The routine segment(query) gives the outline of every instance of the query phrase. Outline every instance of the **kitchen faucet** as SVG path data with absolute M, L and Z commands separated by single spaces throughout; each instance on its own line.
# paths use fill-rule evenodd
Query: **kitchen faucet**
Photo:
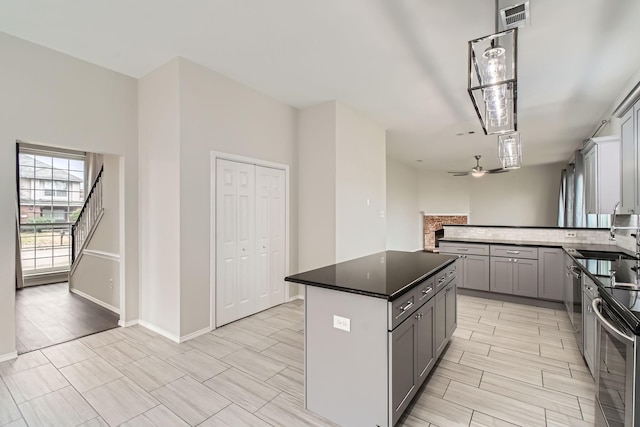
M 636 239 L 636 246 L 635 257 L 640 260 L 640 218 L 637 219 L 637 225 L 634 227 L 623 227 L 615 226 L 615 222 L 617 214 L 617 211 L 621 203 L 622 202 L 617 202 L 613 210 L 610 231 L 610 240 L 615 241 L 616 235 L 616 230 L 636 230 L 635 234 L 630 235 Z

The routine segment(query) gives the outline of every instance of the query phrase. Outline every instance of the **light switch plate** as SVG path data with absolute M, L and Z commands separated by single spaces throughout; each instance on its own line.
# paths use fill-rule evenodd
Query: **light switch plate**
M 343 317 L 335 315 L 333 317 L 333 327 L 347 332 L 350 332 L 350 319 L 348 318 Z

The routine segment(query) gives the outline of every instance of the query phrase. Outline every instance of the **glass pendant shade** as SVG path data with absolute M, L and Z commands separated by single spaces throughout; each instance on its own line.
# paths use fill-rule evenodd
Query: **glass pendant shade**
M 516 111 L 517 89 L 517 28 L 469 41 L 468 76 L 468 91 L 483 128 L 485 134 L 505 134 L 517 131 L 517 116 Z
M 522 155 L 521 139 L 519 133 L 510 133 L 512 134 L 498 135 L 498 157 L 501 162 L 504 169 L 517 169 L 521 167 Z

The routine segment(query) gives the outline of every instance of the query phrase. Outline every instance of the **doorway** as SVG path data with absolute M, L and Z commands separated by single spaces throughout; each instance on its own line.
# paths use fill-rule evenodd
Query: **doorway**
M 119 314 L 71 292 L 69 282 L 73 259 L 72 228 L 85 206 L 86 198 L 92 187 L 86 183 L 92 178 L 90 172 L 96 165 L 87 158 L 96 159 L 95 155 L 74 151 L 40 146 L 19 142 L 16 146 L 17 182 L 16 267 L 16 346 L 19 354 L 53 345 L 118 326 Z
M 212 204 L 211 208 L 212 284 L 211 290 L 212 328 L 220 326 L 288 301 L 288 288 L 284 281 L 288 268 L 288 194 L 288 166 L 234 156 L 213 154 L 212 158 Z

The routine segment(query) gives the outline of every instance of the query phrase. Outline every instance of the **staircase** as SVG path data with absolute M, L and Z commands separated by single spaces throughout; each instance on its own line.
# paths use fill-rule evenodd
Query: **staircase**
M 72 262 L 70 274 L 72 274 L 79 260 L 82 256 L 83 250 L 90 240 L 94 232 L 104 213 L 102 191 L 102 178 L 104 167 L 103 165 L 96 177 L 78 217 L 71 229 L 71 236 L 72 240 L 71 251 L 71 262 Z

